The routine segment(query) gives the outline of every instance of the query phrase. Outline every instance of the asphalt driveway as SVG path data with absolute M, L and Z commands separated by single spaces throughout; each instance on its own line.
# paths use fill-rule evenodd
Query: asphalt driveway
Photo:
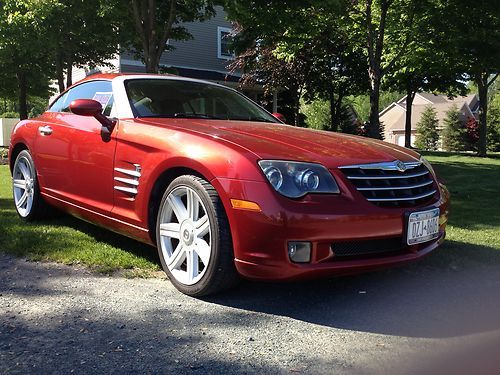
M 417 373 L 427 367 L 435 369 L 444 364 L 449 365 L 449 358 L 463 370 L 462 354 L 475 350 L 485 356 L 466 363 L 475 368 L 485 369 L 488 363 L 495 365 L 496 358 L 490 353 L 500 353 L 500 294 L 500 260 L 496 254 L 485 263 L 473 255 L 466 263 L 452 261 L 436 253 L 421 262 L 407 267 L 363 275 L 303 283 L 283 284 L 245 283 L 229 293 L 203 300 L 194 299 L 180 294 L 165 279 L 131 279 L 95 275 L 85 269 L 46 263 L 31 262 L 0 254 L 0 373 L 215 373 L 341 373 Z

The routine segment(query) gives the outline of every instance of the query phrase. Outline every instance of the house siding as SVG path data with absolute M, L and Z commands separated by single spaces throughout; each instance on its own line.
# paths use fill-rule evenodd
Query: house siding
M 226 15 L 222 7 L 215 7 L 216 15 L 212 18 L 204 22 L 195 22 L 183 24 L 194 38 L 186 41 L 169 41 L 170 45 L 176 49 L 164 52 L 160 60 L 160 65 L 168 67 L 177 67 L 198 70 L 212 71 L 224 73 L 228 72 L 227 66 L 230 60 L 218 58 L 218 27 L 231 28 L 231 23 L 225 19 Z M 134 72 L 141 71 L 143 65 L 135 59 L 133 53 L 128 52 L 121 55 L 121 70 L 128 73 L 135 66 Z

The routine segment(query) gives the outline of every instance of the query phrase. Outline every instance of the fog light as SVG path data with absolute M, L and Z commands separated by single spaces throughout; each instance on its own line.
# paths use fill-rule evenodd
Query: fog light
M 289 257 L 292 262 L 299 263 L 306 263 L 310 262 L 311 258 L 311 242 L 288 242 L 288 249 Z

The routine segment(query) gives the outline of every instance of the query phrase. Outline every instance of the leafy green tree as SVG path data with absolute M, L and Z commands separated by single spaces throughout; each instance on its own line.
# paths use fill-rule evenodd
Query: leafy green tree
M 425 109 L 422 114 L 420 121 L 417 123 L 416 132 L 415 146 L 419 149 L 428 150 L 436 150 L 438 145 L 439 137 L 439 133 L 438 129 L 439 121 L 437 117 L 437 113 L 433 107 L 429 105 Z
M 245 71 L 245 79 L 263 82 L 267 88 L 274 90 L 285 88 L 293 92 L 295 105 L 294 124 L 299 124 L 299 100 L 303 95 L 307 101 L 313 101 L 317 98 L 328 100 L 330 111 L 329 129 L 338 130 L 340 125 L 343 99 L 349 94 L 368 89 L 367 83 L 366 68 L 361 50 L 352 48 L 342 30 L 340 14 L 346 10 L 341 1 L 316 1 L 312 0 L 300 1 L 242 1 L 225 1 L 225 8 L 230 19 L 237 23 L 237 32 L 233 46 L 239 55 L 232 67 Z
M 500 152 L 500 93 L 497 93 L 492 99 L 489 104 L 488 117 L 487 122 L 488 120 L 488 151 L 493 152 Z
M 357 135 L 363 135 L 362 127 L 362 123 L 358 117 L 356 112 L 353 106 L 348 103 L 344 103 L 341 108 L 340 121 L 339 131 L 343 133 Z
M 370 99 L 369 95 L 363 94 L 365 95 L 352 95 L 347 98 L 349 102 L 354 108 L 360 118 L 363 122 L 368 121 L 370 113 Z M 380 91 L 380 108 L 383 109 L 394 102 L 398 101 L 403 95 L 401 92 L 393 91 Z
M 461 151 L 465 150 L 466 146 L 467 138 L 467 131 L 462 120 L 461 115 L 456 105 L 454 105 L 446 112 L 446 116 L 444 120 L 443 141 L 443 148 L 447 151 Z
M 146 71 L 150 73 L 158 73 L 160 59 L 163 53 L 168 47 L 167 41 L 171 39 L 176 40 L 186 40 L 192 37 L 184 26 L 179 25 L 184 22 L 204 21 L 212 17 L 215 13 L 212 0 L 121 0 L 117 3 L 126 10 L 123 27 L 121 31 L 128 43 L 143 60 L 146 66 Z M 134 30 L 136 33 L 127 33 L 127 30 Z
M 305 119 L 307 126 L 314 129 L 332 131 L 330 124 L 330 120 L 331 116 L 330 111 L 330 105 L 328 101 L 323 99 L 316 99 L 307 103 L 303 102 L 301 104 L 301 108 L 306 118 Z M 360 135 L 360 128 L 361 122 L 356 117 L 356 113 L 353 108 L 349 103 L 343 103 L 341 108 L 339 125 L 337 131 L 344 133 L 351 134 Z
M 387 75 L 387 84 L 397 90 L 406 93 L 405 136 L 405 147 L 411 147 L 412 111 L 413 102 L 416 93 L 424 91 L 445 93 L 451 96 L 459 94 L 464 96 L 467 92 L 466 81 L 463 68 L 463 60 L 455 54 L 450 52 L 454 47 L 450 42 L 449 30 L 442 27 L 442 19 L 446 17 L 446 13 L 443 8 L 440 0 L 420 0 L 415 5 L 413 36 L 409 42 L 408 47 L 396 62 L 392 73 Z M 397 55 L 399 51 L 394 49 L 393 54 Z
M 302 99 L 301 104 L 301 112 L 303 112 L 305 116 L 305 120 L 306 124 L 309 128 L 321 130 L 325 130 L 330 120 L 330 112 L 329 103 L 325 100 L 321 99 L 317 99 L 305 103 Z
M 1 71 L 0 78 L 3 91 L 10 90 L 16 93 L 18 103 L 19 117 L 25 120 L 28 116 L 28 95 L 48 96 L 49 78 L 53 70 L 51 62 L 46 51 L 47 41 L 45 32 L 46 28 L 45 20 L 52 7 L 50 2 L 34 1 L 6 0 L 0 3 L 0 61 Z
M 454 43 L 454 53 L 462 58 L 465 65 L 464 70 L 477 86 L 480 104 L 479 111 L 479 135 L 478 154 L 486 157 L 487 145 L 488 121 L 488 90 L 494 83 L 500 72 L 500 9 L 498 1 L 484 0 L 471 1 L 465 0 L 450 0 L 443 3 L 448 16 L 442 19 L 443 25 L 453 37 L 450 41 Z
M 338 19 L 334 24 L 312 40 L 306 44 L 306 54 L 311 62 L 311 71 L 307 80 L 305 96 L 306 100 L 316 97 L 328 100 L 330 117 L 329 130 L 334 131 L 340 130 L 345 119 L 346 106 L 345 101 L 346 97 L 353 93 L 366 92 L 368 85 L 366 70 L 361 51 L 352 49 L 343 35 L 338 33 L 332 33 L 331 30 L 339 30 Z
M 364 49 L 368 64 L 368 72 L 370 87 L 370 107 L 369 124 L 366 130 L 368 136 L 381 139 L 383 130 L 379 120 L 380 104 L 380 94 L 382 79 L 393 70 L 395 65 L 407 49 L 409 44 L 413 40 L 415 15 L 417 0 L 360 0 L 358 1 L 347 1 L 351 6 L 347 15 L 345 26 L 354 46 Z
M 45 20 L 46 26 L 43 37 L 49 42 L 47 48 L 55 67 L 55 73 L 60 93 L 72 84 L 72 67 L 78 67 L 95 66 L 102 65 L 117 52 L 121 34 L 119 34 L 120 18 L 121 12 L 116 9 L 117 5 L 111 6 L 107 0 L 48 0 L 51 5 Z

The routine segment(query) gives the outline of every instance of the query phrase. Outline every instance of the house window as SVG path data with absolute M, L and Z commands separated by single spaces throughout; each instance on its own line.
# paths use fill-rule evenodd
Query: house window
M 217 28 L 218 42 L 218 58 L 225 59 L 234 59 L 234 54 L 230 48 L 231 42 L 231 28 L 219 27 Z

